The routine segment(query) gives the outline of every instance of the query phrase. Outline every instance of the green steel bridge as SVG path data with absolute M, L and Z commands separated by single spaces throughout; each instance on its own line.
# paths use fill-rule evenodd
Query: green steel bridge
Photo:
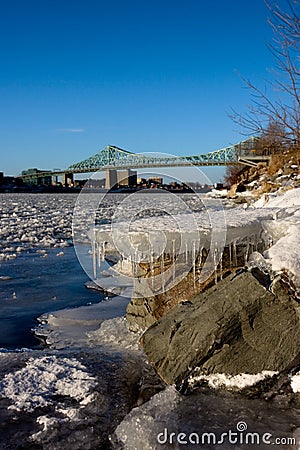
M 270 156 L 260 156 L 256 155 L 256 146 L 257 138 L 254 137 L 225 148 L 205 154 L 200 154 L 192 156 L 164 156 L 160 157 L 155 155 L 145 153 L 143 154 L 135 153 L 113 146 L 109 145 L 92 156 L 80 162 L 71 165 L 66 169 L 62 170 L 44 171 L 40 171 L 32 172 L 32 170 L 24 171 L 20 177 L 25 181 L 29 181 L 33 178 L 43 178 L 48 176 L 70 175 L 78 173 L 88 173 L 99 171 L 105 171 L 109 169 L 113 169 L 117 170 L 126 169 L 152 168 L 159 167 L 177 167 L 200 166 L 224 166 L 238 164 L 243 164 L 252 166 L 256 166 L 258 162 L 268 160 Z

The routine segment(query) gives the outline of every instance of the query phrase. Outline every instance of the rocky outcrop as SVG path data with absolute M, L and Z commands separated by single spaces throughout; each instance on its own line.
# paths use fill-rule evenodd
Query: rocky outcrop
M 200 367 L 203 373 L 225 373 L 229 374 L 248 373 L 256 373 L 265 370 L 281 371 L 296 358 L 299 352 L 300 340 L 300 306 L 286 291 L 280 280 L 269 291 L 258 279 L 258 273 L 244 272 L 237 274 L 232 274 L 204 292 L 199 294 L 190 301 L 176 306 L 151 326 L 140 339 L 147 356 L 165 382 L 180 385 L 191 373 L 195 367 Z
M 260 162 L 256 167 L 244 167 L 236 177 L 233 185 L 229 186 L 228 198 L 234 199 L 239 198 L 238 193 L 243 192 L 244 188 L 256 198 L 260 198 L 261 195 L 271 193 L 276 191 L 279 189 L 285 190 L 300 186 L 300 167 L 299 152 L 291 149 L 290 151 L 272 155 L 268 164 Z

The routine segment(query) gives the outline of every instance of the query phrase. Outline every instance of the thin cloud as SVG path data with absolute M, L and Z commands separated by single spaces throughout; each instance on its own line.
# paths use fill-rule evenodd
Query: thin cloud
M 70 133 L 81 133 L 85 132 L 85 129 L 81 128 L 59 128 L 54 130 L 55 132 Z

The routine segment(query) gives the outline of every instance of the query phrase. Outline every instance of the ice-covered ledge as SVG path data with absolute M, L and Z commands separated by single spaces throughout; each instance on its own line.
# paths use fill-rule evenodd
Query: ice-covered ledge
M 107 279 L 102 267 L 102 263 L 108 254 L 113 253 L 118 255 L 119 261 L 114 267 L 113 280 L 116 281 L 125 275 L 132 280 L 132 284 L 141 289 L 141 284 L 145 285 L 142 290 L 150 296 L 171 288 L 189 273 L 193 273 L 194 283 L 202 283 L 215 272 L 217 280 L 218 272 L 222 278 L 222 270 L 226 267 L 235 267 L 244 265 L 252 251 L 264 251 L 271 241 L 270 237 L 265 233 L 262 227 L 262 221 L 273 219 L 273 211 L 253 208 L 234 207 L 226 209 L 220 208 L 215 208 L 190 214 L 173 214 L 172 219 L 176 226 L 170 228 L 170 221 L 168 216 L 141 218 L 132 222 L 120 221 L 91 228 L 88 233 L 92 248 L 92 267 L 90 271 L 95 281 L 107 289 L 112 280 Z
M 293 216 L 296 228 L 299 221 L 291 208 L 299 207 L 299 189 L 294 189 L 292 194 L 279 192 L 261 200 L 253 206 L 238 206 L 209 199 L 199 205 L 194 198 L 192 208 L 187 208 L 180 199 L 173 204 L 169 201 L 169 197 L 151 195 L 145 201 L 145 195 L 135 196 L 131 203 L 127 199 L 116 205 L 108 198 L 106 203 L 99 206 L 96 197 L 92 206 L 93 214 L 88 215 L 84 204 L 79 207 L 80 214 L 73 230 L 80 240 L 82 236 L 88 234 L 91 247 L 90 256 L 82 253 L 77 252 L 80 262 L 90 277 L 96 281 L 100 278 L 105 279 L 105 286 L 110 283 L 106 278 L 104 272 L 110 269 L 106 263 L 107 255 L 113 253 L 118 260 L 112 279 L 115 281 L 122 276 L 139 279 L 143 277 L 149 278 L 149 268 L 152 275 L 164 274 L 161 278 L 161 284 L 169 278 L 177 278 L 177 270 L 182 273 L 182 266 L 187 265 L 187 273 L 194 273 L 195 281 L 199 280 L 199 268 L 202 272 L 202 278 L 207 275 L 202 266 L 205 260 L 208 272 L 221 270 L 227 258 L 229 267 L 244 264 L 250 254 L 256 250 L 263 252 L 270 248 L 268 259 L 275 262 L 273 251 L 275 244 L 290 231 L 291 219 L 287 223 L 287 216 Z M 296 273 L 294 254 L 292 263 L 281 264 L 280 258 L 276 258 L 282 270 L 292 268 L 292 273 Z M 109 223 L 101 223 L 102 218 L 107 216 L 107 208 L 112 212 L 108 219 Z M 144 214 L 150 207 L 150 213 L 158 211 L 155 216 Z M 82 216 L 91 218 L 88 224 L 82 220 Z M 145 275 L 145 265 L 149 266 Z M 240 248 L 244 249 L 241 256 Z

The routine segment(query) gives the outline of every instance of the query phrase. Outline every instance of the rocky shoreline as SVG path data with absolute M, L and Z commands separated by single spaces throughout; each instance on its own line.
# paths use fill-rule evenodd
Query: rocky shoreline
M 243 394 L 268 399 L 286 394 L 288 398 L 298 403 L 300 386 L 292 378 L 298 382 L 300 367 L 300 318 L 299 289 L 293 284 L 298 282 L 296 270 L 288 272 L 292 265 L 286 264 L 285 255 L 282 255 L 282 268 L 275 270 L 267 256 L 272 255 L 272 245 L 277 246 L 290 232 L 281 230 L 278 237 L 273 229 L 273 240 L 270 250 L 252 253 L 252 262 L 239 268 L 225 270 L 222 279 L 209 283 L 196 296 L 193 290 L 191 280 L 186 280 L 184 295 L 177 295 L 177 301 L 168 299 L 165 303 L 159 299 L 146 302 L 139 299 L 132 299 L 127 308 L 127 318 L 130 328 L 134 330 L 134 322 L 146 328 L 140 341 L 144 351 L 159 375 L 168 384 L 175 384 L 181 392 L 208 382 L 210 376 L 217 374 L 230 378 L 240 374 L 254 375 L 265 372 L 268 382 L 259 380 L 251 389 L 244 387 L 240 390 Z M 276 212 L 275 217 L 296 215 L 292 225 L 299 226 L 297 210 L 299 203 L 292 201 L 287 206 L 287 211 Z M 297 189 L 286 194 L 286 198 L 294 197 L 299 200 Z M 220 383 L 219 387 L 226 388 L 226 383 Z M 280 193 L 279 197 L 284 198 L 285 194 Z M 197 383 L 190 382 L 195 379 L 196 373 Z M 279 227 L 285 226 L 283 220 Z M 296 268 L 299 260 L 294 261 Z
M 254 374 L 264 371 L 282 372 L 288 367 L 292 370 L 299 370 L 300 326 L 300 305 L 287 291 L 286 286 L 282 280 L 278 279 L 267 288 L 260 282 L 266 278 L 262 272 L 254 269 L 231 274 L 214 286 L 195 296 L 188 302 L 184 302 L 175 307 L 145 331 L 141 339 L 141 343 L 146 354 L 160 376 L 166 383 L 181 386 L 186 384 L 195 371 L 204 375 L 222 373 L 227 375 Z M 290 367 L 296 361 L 296 366 Z

